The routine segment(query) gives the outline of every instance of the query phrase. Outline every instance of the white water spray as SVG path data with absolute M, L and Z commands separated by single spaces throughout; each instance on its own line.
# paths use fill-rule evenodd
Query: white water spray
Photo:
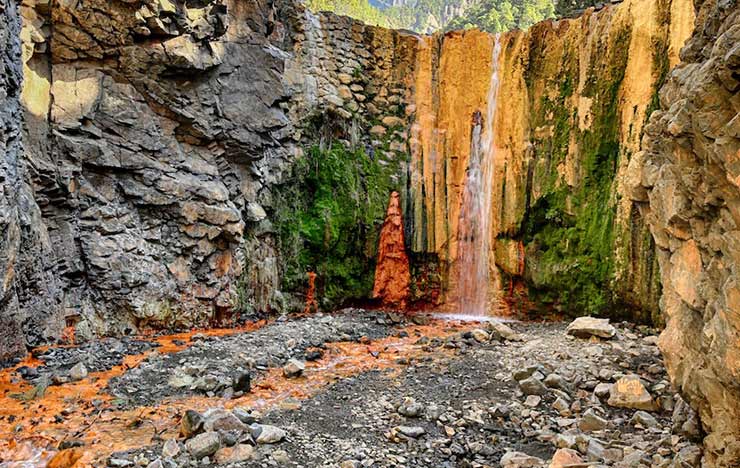
M 494 41 L 489 89 L 487 99 L 487 111 L 482 123 L 480 113 L 473 116 L 473 131 L 469 166 L 467 171 L 460 215 L 458 239 L 458 297 L 460 313 L 477 316 L 486 315 L 489 309 L 490 262 L 492 219 L 492 196 L 495 153 L 494 127 L 499 85 L 499 59 L 501 51 L 500 35 L 496 35 Z

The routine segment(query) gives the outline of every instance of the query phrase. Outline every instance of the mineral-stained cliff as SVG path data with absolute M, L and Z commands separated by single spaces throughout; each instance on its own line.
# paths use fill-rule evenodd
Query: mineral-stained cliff
M 390 192 L 400 192 L 411 272 L 409 303 L 442 303 L 454 292 L 461 196 L 471 148 L 471 115 L 487 110 L 494 36 L 474 31 L 424 37 L 364 25 L 348 18 L 312 14 L 293 1 L 247 1 L 175 2 L 169 0 L 58 2 L 26 0 L 21 4 L 24 83 L 21 100 L 25 113 L 23 167 L 27 189 L 26 238 L 34 261 L 15 262 L 15 290 L 20 291 L 15 317 L 28 317 L 25 334 L 28 345 L 55 339 L 65 325 L 73 325 L 80 338 L 133 331 L 141 326 L 194 325 L 238 310 L 271 311 L 302 305 L 308 270 L 317 272 L 317 296 L 323 307 L 371 296 L 380 233 Z M 569 311 L 648 318 L 655 313 L 660 290 L 652 240 L 639 211 L 622 190 L 629 157 L 639 150 L 643 123 L 656 104 L 656 92 L 692 27 L 693 8 L 687 0 L 631 0 L 576 19 L 542 23 L 527 31 L 501 35 L 499 102 L 494 110 L 494 185 L 490 256 L 494 299 L 511 283 L 523 283 L 529 299 Z
M 537 24 L 526 32 L 510 32 L 501 36 L 499 99 L 493 112 L 493 160 L 492 217 L 491 247 L 493 296 L 504 292 L 509 281 L 525 280 L 531 300 L 558 306 L 568 313 L 623 314 L 648 320 L 656 314 L 660 288 L 653 241 L 642 217 L 624 190 L 624 174 L 631 156 L 638 151 L 644 123 L 655 106 L 656 96 L 668 70 L 678 62 L 679 49 L 692 30 L 693 7 L 688 0 L 659 1 L 635 0 L 599 11 L 590 10 L 578 19 Z M 457 234 L 472 131 L 470 116 L 478 110 L 486 114 L 495 38 L 476 30 L 428 37 L 420 41 L 415 86 L 416 118 L 412 134 L 411 221 L 413 250 L 437 253 L 442 261 L 454 265 L 458 255 Z
M 697 28 L 681 54 L 682 64 L 672 72 L 660 95 L 660 110 L 653 114 L 647 127 L 642 151 L 633 158 L 628 171 L 632 198 L 639 202 L 655 238 L 663 281 L 662 309 L 668 324 L 659 341 L 673 382 L 696 408 L 709 435 L 705 440 L 705 460 L 712 466 L 736 466 L 740 457 L 740 273 L 737 268 L 740 263 L 740 211 L 740 41 L 740 10 L 736 1 L 707 1 L 698 1 Z

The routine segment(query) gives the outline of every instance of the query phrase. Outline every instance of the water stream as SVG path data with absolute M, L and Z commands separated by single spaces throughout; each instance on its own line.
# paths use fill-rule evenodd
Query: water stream
M 487 315 L 489 308 L 489 293 L 492 217 L 492 196 L 495 155 L 494 127 L 499 85 L 499 59 L 501 51 L 500 35 L 495 35 L 493 48 L 490 83 L 487 98 L 487 108 L 485 117 L 478 113 L 473 116 L 473 130 L 469 166 L 467 171 L 460 215 L 458 238 L 458 301 L 461 314 L 477 316 Z

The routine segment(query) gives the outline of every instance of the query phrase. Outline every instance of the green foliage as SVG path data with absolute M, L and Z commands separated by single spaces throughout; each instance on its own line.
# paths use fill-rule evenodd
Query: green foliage
M 277 192 L 280 196 L 277 223 L 284 263 L 283 267 L 284 289 L 290 291 L 305 290 L 307 271 L 315 271 L 318 275 L 319 295 L 327 306 L 336 306 L 347 300 L 368 298 L 372 290 L 378 238 L 384 219 L 389 194 L 394 188 L 391 179 L 393 165 L 382 165 L 362 149 L 352 150 L 334 142 L 326 151 L 315 145 L 294 166 L 291 179 Z
M 525 29 L 540 21 L 553 17 L 555 12 L 554 0 L 482 0 L 469 9 L 461 16 L 451 21 L 446 29 L 461 29 L 476 28 L 493 33 L 505 32 L 514 29 Z
M 494 33 L 507 31 L 516 28 L 525 29 L 537 22 L 553 17 L 555 13 L 555 0 L 475 0 L 459 17 L 449 18 L 445 14 L 449 7 L 459 5 L 459 0 L 419 0 L 402 5 L 383 9 L 374 7 L 368 0 L 306 0 L 308 7 L 315 11 L 325 10 L 353 17 L 368 23 L 388 27 L 426 32 L 441 29 L 445 30 L 475 28 Z
M 558 0 L 556 3 L 555 12 L 558 17 L 572 17 L 577 15 L 587 8 L 593 7 L 600 3 L 599 1 L 595 0 Z
M 306 6 L 313 11 L 331 11 L 337 14 L 353 17 L 369 24 L 387 27 L 393 27 L 387 14 L 379 9 L 374 7 L 366 0 L 306 0 Z

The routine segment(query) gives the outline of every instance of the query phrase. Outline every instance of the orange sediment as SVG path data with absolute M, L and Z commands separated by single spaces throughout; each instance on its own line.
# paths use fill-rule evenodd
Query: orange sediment
M 239 398 L 227 400 L 217 397 L 188 397 L 168 399 L 155 406 L 147 406 L 124 410 L 115 409 L 113 397 L 105 391 L 109 380 L 140 364 L 151 352 L 126 357 L 121 365 L 104 372 L 95 372 L 82 381 L 48 388 L 43 396 L 28 402 L 12 398 L 11 394 L 27 391 L 31 387 L 13 377 L 15 369 L 0 371 L 0 460 L 18 463 L 34 459 L 34 466 L 47 466 L 61 441 L 77 440 L 84 443 L 83 454 L 69 467 L 102 466 L 112 453 L 151 445 L 158 440 L 177 437 L 180 415 L 187 409 L 202 410 L 223 405 L 228 409 L 241 406 L 261 410 L 273 408 L 286 401 L 307 399 L 337 380 L 372 370 L 399 370 L 407 362 L 426 353 L 414 343 L 420 336 L 445 337 L 461 330 L 460 326 L 434 320 L 430 325 L 402 327 L 409 334 L 404 337 L 389 337 L 371 342 L 341 342 L 328 345 L 326 354 L 320 361 L 308 363 L 303 378 L 285 379 L 280 368 L 270 369 L 253 384 L 253 391 Z M 194 332 L 152 339 L 161 345 L 156 351 L 162 353 L 174 353 L 187 347 Z M 201 332 L 212 336 L 223 336 L 246 330 L 209 330 Z M 39 365 L 39 361 L 29 358 L 19 365 Z M 441 358 L 452 351 L 440 349 L 437 353 Z M 55 419 L 64 412 L 63 420 Z

